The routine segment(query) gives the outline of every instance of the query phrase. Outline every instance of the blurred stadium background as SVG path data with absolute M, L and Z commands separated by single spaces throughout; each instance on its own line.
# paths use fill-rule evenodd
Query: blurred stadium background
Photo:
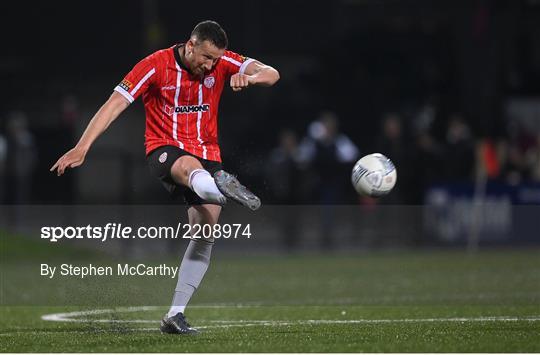
M 203 6 L 185 5 L 170 1 L 141 0 L 85 3 L 63 1 L 51 3 L 4 2 L 2 9 L 3 52 L 0 62 L 3 100 L 0 105 L 0 200 L 8 210 L 17 205 L 69 205 L 78 204 L 137 205 L 174 203 L 147 170 L 143 148 L 144 118 L 142 103 L 136 103 L 96 142 L 83 167 L 59 179 L 48 171 L 53 162 L 77 140 L 88 121 L 125 73 L 140 59 L 155 50 L 185 40 L 194 24 L 203 19 L 216 19 L 228 32 L 231 49 L 276 66 L 283 79 L 271 90 L 254 89 L 238 95 L 225 90 L 220 113 L 220 132 L 224 163 L 270 205 L 352 206 L 345 217 L 330 206 L 324 212 L 320 235 L 332 235 L 344 225 L 332 221 L 338 215 L 347 220 L 361 217 L 368 226 L 353 228 L 357 235 L 369 234 L 374 242 L 360 245 L 461 245 L 468 239 L 497 244 L 540 244 L 535 216 L 540 200 L 540 2 L 536 0 L 502 1 L 357 0 L 323 1 L 308 5 L 300 1 L 240 2 L 236 4 L 214 1 Z M 378 200 L 357 197 L 349 183 L 349 171 L 358 156 L 377 151 L 393 159 L 398 169 L 398 187 L 388 196 Z M 273 239 L 287 248 L 302 244 L 286 236 Z M 365 222 L 366 211 L 385 222 Z M 398 230 L 412 220 L 416 223 L 396 236 L 391 229 Z M 322 239 L 322 250 L 332 247 L 333 241 Z
M 98 1 L 1 2 L 2 54 L 0 58 L 0 313 L 0 351 L 77 352 L 181 351 L 434 352 L 539 352 L 540 257 L 540 0 L 386 0 L 190 2 L 140 0 Z M 148 170 L 144 155 L 144 112 L 141 102 L 134 103 L 94 145 L 83 166 L 59 178 L 48 171 L 57 158 L 75 143 L 91 117 L 133 65 L 154 50 L 185 41 L 195 23 L 205 19 L 216 19 L 228 32 L 231 49 L 277 67 L 282 78 L 272 89 L 253 89 L 237 94 L 225 89 L 220 110 L 220 136 L 225 166 L 263 198 L 264 207 L 255 213 L 232 205 L 225 208 L 221 222 L 251 224 L 252 238 L 217 242 L 211 267 L 188 312 L 195 325 L 214 329 L 194 339 L 160 337 L 156 321 L 168 306 L 175 279 L 167 277 L 59 277 L 52 279 L 39 275 L 40 265 L 140 263 L 177 265 L 187 241 L 167 240 L 64 240 L 55 244 L 39 239 L 41 226 L 102 226 L 112 222 L 130 226 L 171 226 L 186 222 L 185 207 L 171 199 Z M 398 170 L 398 184 L 391 194 L 378 200 L 357 196 L 350 183 L 350 169 L 361 155 L 379 151 L 393 160 Z M 150 313 L 125 314 L 112 310 L 103 322 L 57 323 L 40 318 L 45 314 L 112 307 L 154 305 Z

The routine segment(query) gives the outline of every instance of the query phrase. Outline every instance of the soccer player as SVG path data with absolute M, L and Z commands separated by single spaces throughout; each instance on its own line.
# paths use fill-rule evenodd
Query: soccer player
M 68 169 L 80 166 L 92 144 L 125 109 L 141 95 L 143 100 L 146 116 L 145 144 L 147 160 L 151 171 L 173 196 L 183 196 L 188 206 L 189 224 L 217 224 L 222 204 L 231 199 L 253 210 L 260 208 L 260 200 L 232 175 L 222 170 L 221 158 L 217 135 L 217 116 L 220 97 L 225 85 L 229 84 L 233 91 L 240 91 L 253 85 L 270 86 L 279 81 L 279 74 L 277 70 L 254 59 L 245 57 L 226 49 L 228 44 L 227 35 L 218 23 L 211 21 L 203 21 L 195 26 L 188 41 L 156 52 L 141 60 L 116 87 L 110 97 L 93 117 L 76 146 L 63 155 L 50 169 L 60 176 Z M 165 333 L 190 334 L 198 332 L 188 324 L 184 316 L 184 311 L 192 295 L 199 285 L 209 265 L 213 239 L 196 239 L 192 238 L 181 262 L 178 279 L 171 308 L 161 321 L 161 331 Z

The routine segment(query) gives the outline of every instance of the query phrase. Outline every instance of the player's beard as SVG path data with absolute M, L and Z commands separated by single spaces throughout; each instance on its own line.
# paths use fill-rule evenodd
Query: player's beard
M 206 69 L 202 68 L 198 68 L 197 73 L 196 73 L 199 77 L 203 78 L 207 72 Z

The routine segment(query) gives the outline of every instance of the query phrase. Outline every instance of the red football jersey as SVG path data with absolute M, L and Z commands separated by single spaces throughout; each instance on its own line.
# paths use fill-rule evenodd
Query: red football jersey
M 245 69 L 253 60 L 242 56 L 231 51 L 226 51 L 210 72 L 206 73 L 203 78 L 191 75 L 182 64 L 178 51 L 179 44 L 175 46 L 155 52 L 142 60 L 127 74 L 123 80 L 114 90 L 120 93 L 131 103 L 142 94 L 146 117 L 146 128 L 145 137 L 146 155 L 160 146 L 169 145 L 176 146 L 194 155 L 204 159 L 221 162 L 220 149 L 218 143 L 218 128 L 217 124 L 218 108 L 222 91 L 232 75 L 239 72 L 243 73 Z

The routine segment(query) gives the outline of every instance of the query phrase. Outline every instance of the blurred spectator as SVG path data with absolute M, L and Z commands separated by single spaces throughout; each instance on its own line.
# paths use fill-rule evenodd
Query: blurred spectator
M 449 180 L 472 180 L 475 164 L 475 148 L 473 139 L 468 125 L 460 114 L 454 114 L 450 117 L 446 133 L 445 166 L 445 177 Z
M 299 146 L 296 134 L 290 128 L 280 132 L 278 146 L 271 151 L 267 168 L 266 175 L 273 202 L 283 205 L 280 211 L 280 215 L 276 217 L 280 224 L 283 243 L 288 249 L 292 249 L 298 246 L 299 238 L 301 232 L 298 230 L 297 215 L 288 211 L 291 206 L 302 202 L 304 198 L 305 194 L 306 181 L 303 176 L 304 171 L 302 168 L 299 156 Z
M 6 166 L 6 201 L 11 204 L 28 203 L 30 199 L 32 184 L 32 176 L 37 162 L 36 149 L 34 142 L 34 138 L 27 125 L 27 118 L 25 113 L 17 111 L 10 114 L 7 123 L 7 134 L 6 139 L 7 145 Z
M 324 208 L 328 205 L 351 203 L 356 195 L 353 191 L 350 181 L 350 173 L 353 165 L 360 155 L 357 147 L 345 134 L 340 132 L 338 116 L 332 111 L 323 111 L 315 121 L 311 123 L 308 129 L 308 135 L 303 141 L 300 147 L 300 157 L 301 161 L 309 163 L 311 170 L 317 181 L 312 195 L 315 196 L 315 202 L 321 205 L 321 224 L 321 231 L 322 235 L 321 246 L 325 249 L 333 248 L 332 232 L 335 221 L 332 207 Z
M 412 177 L 413 180 L 411 184 L 405 186 L 411 192 L 411 204 L 422 204 L 424 200 L 424 193 L 429 186 L 441 179 L 442 175 L 443 161 L 444 153 L 441 145 L 431 134 L 428 130 L 424 131 L 420 131 L 416 133 L 414 152 L 414 158 L 411 165 L 414 173 Z M 398 174 L 398 179 L 401 177 Z
M 527 172 L 526 170 L 525 161 L 524 157 L 517 146 L 513 145 L 509 145 L 507 155 L 507 159 L 505 163 L 504 170 L 504 178 L 506 182 L 512 185 L 517 185 L 523 182 Z
M 414 118 L 412 122 L 413 130 L 416 133 L 426 132 L 431 130 L 435 122 L 439 109 L 438 110 L 439 102 L 439 97 L 436 95 L 432 95 L 427 98 L 425 102 L 419 109 Z
M 489 179 L 495 179 L 499 177 L 501 168 L 501 154 L 506 150 L 506 146 L 503 141 L 498 144 L 491 138 L 486 138 L 478 141 L 477 163 L 478 165 L 477 169 L 483 169 L 476 172 L 482 174 L 476 176 L 484 176 Z
M 392 193 L 379 199 L 379 202 L 396 204 L 408 201 L 403 192 L 403 188 L 409 185 L 411 161 L 410 160 L 410 150 L 405 145 L 405 139 L 403 134 L 401 118 L 397 113 L 389 113 L 384 116 L 382 126 L 382 133 L 377 140 L 375 150 L 391 159 L 395 166 L 398 172 L 398 182 L 392 192 Z
M 325 204 L 336 204 L 349 202 L 351 196 L 346 193 L 350 184 L 350 170 L 359 155 L 358 147 L 344 134 L 339 131 L 339 121 L 337 115 L 330 111 L 323 111 L 315 121 L 311 123 L 308 129 L 308 135 L 302 142 L 300 148 L 300 161 L 308 163 L 317 179 L 317 184 L 314 195 L 318 203 Z M 343 183 L 347 180 L 347 184 Z
M 528 181 L 532 181 L 535 177 L 535 173 L 538 163 L 537 153 L 538 147 L 537 137 L 533 134 L 527 131 L 524 126 L 517 121 L 511 121 L 508 126 L 509 139 L 503 160 L 502 176 L 507 183 L 515 185 Z
M 304 182 L 302 178 L 302 171 L 299 150 L 298 140 L 295 133 L 291 130 L 287 129 L 280 133 L 279 138 L 278 146 L 271 151 L 267 168 L 266 175 L 273 201 L 279 204 L 295 204 L 301 202 L 304 196 Z
M 393 160 L 396 161 L 398 156 L 402 154 L 403 148 L 403 142 L 401 120 L 399 116 L 395 113 L 391 113 L 386 115 L 383 119 L 382 135 L 378 141 L 377 147 L 381 153 L 386 154 L 393 157 Z

